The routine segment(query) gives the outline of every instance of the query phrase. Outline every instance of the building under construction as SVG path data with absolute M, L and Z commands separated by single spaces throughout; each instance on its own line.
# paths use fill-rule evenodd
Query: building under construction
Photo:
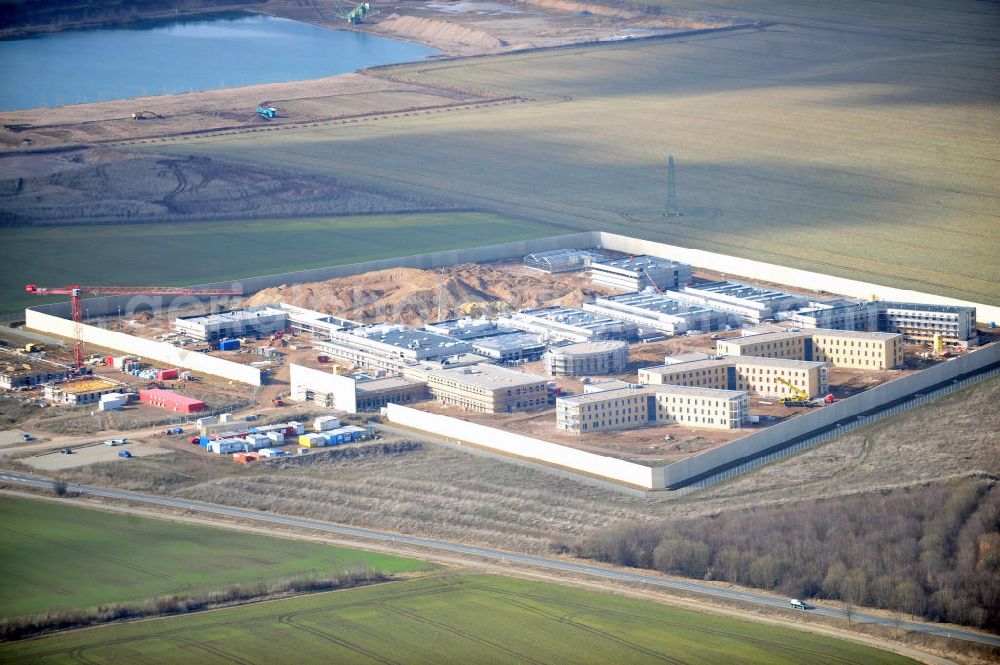
M 692 280 L 692 269 L 690 265 L 656 257 L 643 255 L 617 259 L 609 259 L 590 263 L 590 280 L 595 284 L 623 292 L 635 292 L 651 287 L 658 291 L 682 288 Z
M 69 375 L 69 369 L 55 363 L 30 357 L 30 356 L 4 351 L 0 353 L 0 388 L 7 389 L 30 388 L 41 384 L 65 380 Z

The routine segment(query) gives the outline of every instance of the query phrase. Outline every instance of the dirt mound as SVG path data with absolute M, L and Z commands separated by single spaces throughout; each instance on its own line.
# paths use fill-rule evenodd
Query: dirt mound
M 549 275 L 527 271 L 518 264 L 462 264 L 436 270 L 397 268 L 320 282 L 266 289 L 249 298 L 249 306 L 280 302 L 308 308 L 367 323 L 390 322 L 417 325 L 439 319 L 452 318 L 470 313 L 492 312 L 554 304 L 570 306 L 578 306 L 591 295 L 604 292 L 594 288 L 583 274 Z
M 506 46 L 505 42 L 484 31 L 446 21 L 412 16 L 404 16 L 393 13 L 378 23 L 379 31 L 398 35 L 410 39 L 432 44 L 446 43 L 457 44 L 485 49 L 497 49 Z

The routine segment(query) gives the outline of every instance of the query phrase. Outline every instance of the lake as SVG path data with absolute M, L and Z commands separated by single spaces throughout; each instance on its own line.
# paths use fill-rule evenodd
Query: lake
M 225 14 L 199 18 L 141 24 L 124 28 L 71 31 L 0 42 L 0 110 L 25 109 L 153 95 L 170 94 L 257 84 L 311 79 L 351 72 L 364 67 L 420 60 L 438 51 L 422 45 L 345 30 L 331 30 L 287 19 L 243 14 Z

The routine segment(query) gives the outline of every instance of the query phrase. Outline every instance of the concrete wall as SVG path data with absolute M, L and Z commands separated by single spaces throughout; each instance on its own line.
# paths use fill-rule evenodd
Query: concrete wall
M 172 367 L 178 367 L 256 386 L 263 384 L 260 369 L 197 352 L 189 351 L 166 343 L 154 341 L 89 325 L 81 325 L 81 335 L 84 342 L 134 355 Z M 70 338 L 74 335 L 74 325 L 71 320 L 28 308 L 26 312 L 26 327 Z
M 820 290 L 866 300 L 875 294 L 880 300 L 893 300 L 931 304 L 969 306 L 977 308 L 977 318 L 978 322 L 1000 321 L 1000 307 L 993 306 L 909 290 L 890 287 L 742 258 L 635 238 L 606 232 L 598 232 L 599 242 L 602 248 L 638 255 L 647 254 L 689 263 L 694 266 L 726 273 L 732 275 L 819 291 Z
M 332 395 L 334 400 L 332 408 L 350 413 L 357 413 L 356 398 L 356 380 L 350 377 L 337 375 L 330 372 L 309 368 L 295 364 L 290 364 L 290 377 L 291 395 L 293 399 L 304 400 L 303 392 L 307 390 Z
M 963 374 L 1000 362 L 1000 344 L 995 344 L 950 360 L 921 372 L 895 380 L 828 406 L 808 412 L 728 444 L 711 449 L 657 470 L 662 474 L 662 486 L 668 487 L 776 446 L 870 410 L 877 408 Z
M 646 489 L 662 489 L 664 485 L 654 485 L 654 469 L 634 463 L 595 454 L 486 426 L 472 423 L 457 418 L 430 413 L 390 403 L 386 409 L 387 419 L 392 423 L 428 432 L 449 439 L 455 439 L 498 451 L 567 468 Z

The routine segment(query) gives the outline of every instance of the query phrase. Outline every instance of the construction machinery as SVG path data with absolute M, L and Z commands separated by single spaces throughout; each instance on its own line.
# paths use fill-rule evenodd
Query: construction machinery
M 33 343 L 28 343 L 23 347 L 22 351 L 25 353 L 33 353 L 40 352 L 44 350 L 44 346 L 39 344 Z
M 779 399 L 779 403 L 785 406 L 811 407 L 815 405 L 810 398 L 808 393 L 802 390 L 782 377 L 775 377 L 777 381 L 788 387 L 794 394 L 795 398 L 783 398 Z
M 335 10 L 340 17 L 348 23 L 354 25 L 361 24 L 365 18 L 375 15 L 379 12 L 372 7 L 369 2 L 363 2 L 349 9 L 338 0 L 334 0 Z
M 30 284 L 25 286 L 25 291 L 30 294 L 46 296 L 57 295 L 70 295 L 72 318 L 74 325 L 74 353 L 75 369 L 80 370 L 83 366 L 83 353 L 82 334 L 83 318 L 82 295 L 174 295 L 219 296 L 242 295 L 242 291 L 215 289 L 210 290 L 170 287 L 81 286 L 41 287 L 34 284 Z
M 145 110 L 140 110 L 132 113 L 130 117 L 134 120 L 140 120 L 158 118 L 162 118 L 163 116 L 157 113 L 151 111 Z
M 261 102 L 257 107 L 257 112 L 262 118 L 269 119 L 273 119 L 277 117 L 277 109 L 268 105 L 268 102 Z

